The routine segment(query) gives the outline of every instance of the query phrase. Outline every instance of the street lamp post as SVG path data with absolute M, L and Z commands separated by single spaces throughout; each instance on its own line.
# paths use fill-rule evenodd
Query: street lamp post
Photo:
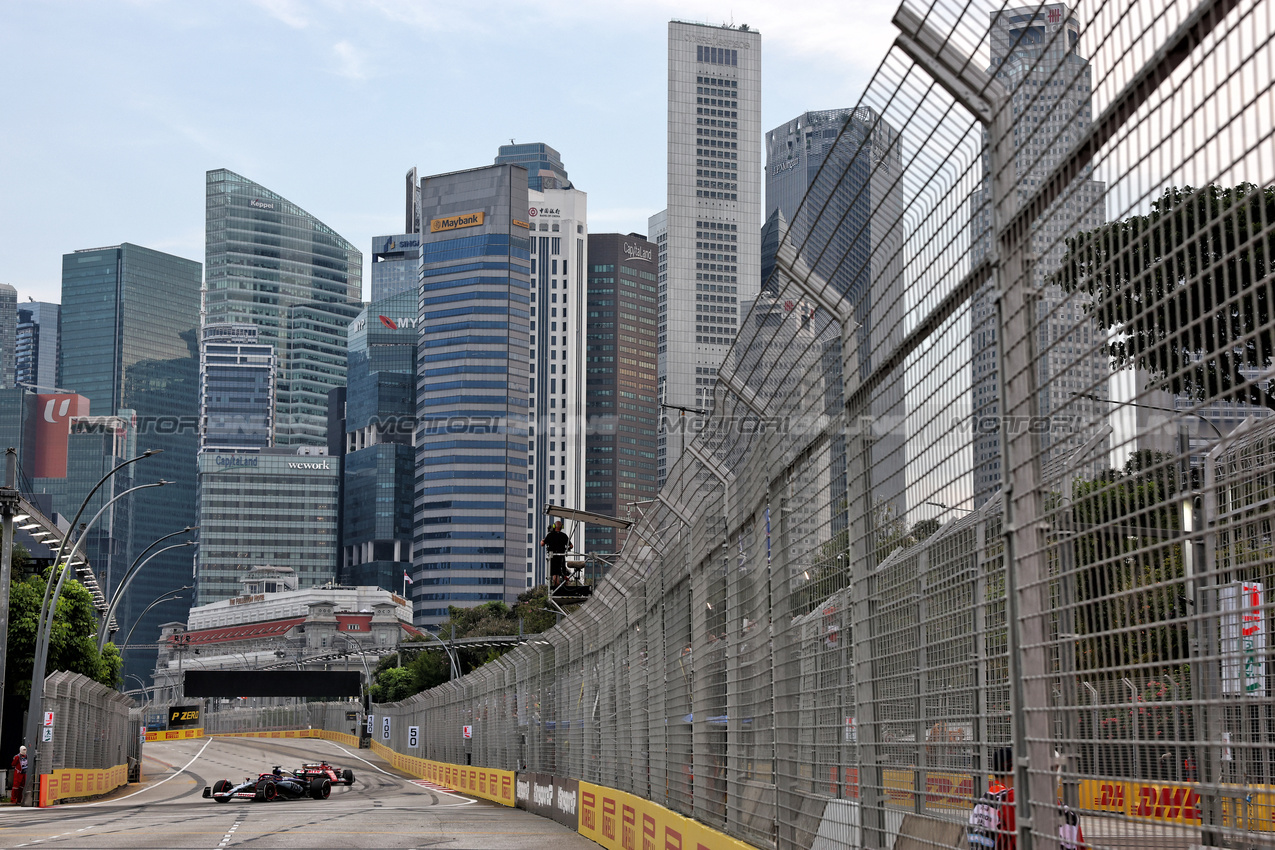
M 12 553 L 15 516 L 18 512 L 19 496 L 16 486 L 16 450 L 11 447 L 6 451 L 6 471 L 5 486 L 0 489 L 0 560 L 0 728 L 2 728 L 4 698 L 5 694 L 4 681 L 6 677 L 8 618 L 12 565 Z
M 107 610 L 101 619 L 97 636 L 97 647 L 100 654 L 106 641 L 110 621 L 129 584 L 145 564 L 157 556 L 172 549 L 195 545 L 194 541 L 185 541 L 158 550 L 146 556 L 147 551 L 160 542 L 175 536 L 197 530 L 197 527 L 189 526 L 156 539 L 141 552 L 129 567 L 115 591 Z M 152 603 L 143 614 L 157 603 Z
M 125 467 L 163 451 L 150 449 L 137 456 L 124 461 L 114 467 L 95 484 L 79 507 L 69 526 L 70 531 L 61 540 L 53 563 L 55 572 L 62 563 L 62 570 L 55 585 L 53 574 L 47 582 L 40 617 L 37 626 L 37 640 L 27 721 L 26 736 L 30 753 L 30 771 L 33 776 L 39 777 L 38 763 L 41 747 L 39 731 L 42 723 L 43 683 L 47 666 L 48 643 L 52 625 L 54 607 L 77 550 L 84 539 L 88 526 L 82 531 L 64 564 L 62 558 L 67 540 L 76 527 L 84 511 L 102 485 Z M 22 804 L 29 807 L 35 804 L 35 786 L 38 781 L 26 784 Z M 124 491 L 107 502 L 94 517 L 94 522 L 108 506 L 119 498 L 142 487 L 135 487 Z M 145 487 L 162 486 L 163 482 L 141 486 Z
M 192 586 L 183 586 L 165 592 L 161 594 L 144 609 L 135 621 L 122 644 L 124 648 L 128 647 L 131 636 L 138 624 L 147 612 L 156 605 L 168 601 L 174 601 L 181 598 L 180 593 L 185 590 L 194 588 Z M 103 620 L 105 622 L 109 621 L 109 616 Z M 169 594 L 179 594 L 170 597 Z M 137 678 L 135 675 L 131 678 Z

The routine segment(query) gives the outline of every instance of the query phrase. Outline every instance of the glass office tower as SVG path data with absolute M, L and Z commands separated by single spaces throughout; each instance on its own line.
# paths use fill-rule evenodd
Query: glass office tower
M 345 407 L 341 582 L 353 586 L 373 585 L 397 592 L 403 588 L 403 573 L 411 570 L 415 456 L 417 297 L 414 288 L 373 303 L 349 326 L 349 360 Z
M 203 329 L 200 376 L 201 380 L 200 416 L 201 420 L 201 450 L 224 449 L 258 449 L 268 447 L 272 436 L 276 358 L 272 346 L 258 342 L 258 328 L 250 324 L 207 324 Z
M 62 297 L 62 386 L 89 399 L 92 415 L 122 418 L 111 439 L 120 446 L 126 433 L 138 451 L 161 448 L 162 452 L 130 467 L 139 483 L 164 478 L 172 484 L 138 492 L 116 514 L 131 506 L 131 527 L 112 529 L 117 553 L 128 564 L 157 538 L 195 523 L 196 455 L 198 447 L 198 336 L 201 265 L 197 262 L 126 243 L 118 246 L 79 251 L 63 256 Z M 153 599 L 189 582 L 192 558 L 188 550 L 173 550 L 151 559 L 130 585 L 117 614 L 122 629 L 128 629 Z M 152 671 L 159 624 L 184 615 L 182 603 L 167 603 L 151 608 L 135 632 L 134 643 L 144 648 L 124 651 L 125 670 L 140 675 Z M 120 574 L 114 570 L 103 586 L 109 597 Z M 102 448 L 93 449 L 93 469 L 99 468 Z M 72 515 L 79 502 L 64 508 Z M 85 439 L 95 434 L 89 427 Z
M 15 372 L 16 385 L 46 390 L 57 388 L 61 354 L 60 343 L 60 305 L 46 302 L 28 302 L 18 306 L 15 342 L 16 359 Z
M 448 605 L 467 607 L 498 600 L 511 604 L 526 587 L 526 551 L 536 545 L 526 527 L 529 360 L 535 356 L 529 345 L 529 262 L 527 170 L 517 165 L 501 165 L 423 178 L 421 184 L 422 240 L 418 348 L 414 584 L 410 586 L 417 624 L 435 628 L 448 618 Z M 550 338 L 551 363 L 569 355 L 568 341 Z
M 17 310 L 17 293 L 15 288 L 7 284 L 0 284 L 0 388 L 7 388 L 15 386 L 15 367 L 16 361 L 15 334 L 18 321 Z
M 196 606 L 240 595 L 242 578 L 255 566 L 290 567 L 294 572 L 302 589 L 323 584 L 336 578 L 338 463 L 325 455 L 298 454 L 309 449 L 270 448 L 255 452 L 203 452 L 198 457 L 201 482 L 199 563 Z
M 528 190 L 539 192 L 549 189 L 570 189 L 572 186 L 558 151 L 544 143 L 523 143 L 500 146 L 494 162 L 498 165 L 505 164 L 515 164 L 523 166 L 528 172 Z
M 332 229 L 281 196 L 229 170 L 219 169 L 207 173 L 205 310 L 207 322 L 251 323 L 258 326 L 260 341 L 272 345 L 279 360 L 276 387 L 275 444 L 279 446 L 326 446 L 328 390 L 344 385 L 346 364 L 346 327 L 361 309 L 362 254 Z

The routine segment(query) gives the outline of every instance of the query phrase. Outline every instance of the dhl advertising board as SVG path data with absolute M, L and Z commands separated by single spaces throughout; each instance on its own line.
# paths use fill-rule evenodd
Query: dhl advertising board
M 416 757 L 403 755 L 373 740 L 371 748 L 397 768 L 450 789 L 486 799 L 511 807 L 515 806 L 515 775 L 513 771 L 438 762 Z
M 627 793 L 588 783 L 579 782 L 579 833 L 610 850 L 755 850 L 751 846 L 682 816 L 654 803 Z
M 128 783 L 128 766 L 124 764 L 104 769 L 89 770 L 83 769 L 58 769 L 49 774 L 41 774 L 40 779 L 38 805 L 43 808 L 62 800 L 102 795 Z

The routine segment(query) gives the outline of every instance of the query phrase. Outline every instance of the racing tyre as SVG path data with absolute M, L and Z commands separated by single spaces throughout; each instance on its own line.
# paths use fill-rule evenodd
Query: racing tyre
M 260 799 L 264 802 L 272 802 L 276 800 L 278 796 L 278 790 L 276 784 L 272 781 L 268 780 L 261 785 L 260 790 Z
M 347 786 L 354 784 L 355 778 L 352 769 L 344 769 L 342 773 L 342 781 Z
M 231 799 L 227 796 L 221 797 L 216 797 L 215 795 L 229 790 L 232 786 L 228 780 L 222 779 L 215 782 L 212 788 L 212 793 L 214 794 L 214 800 L 218 803 L 227 803 Z
M 311 781 L 309 791 L 312 798 L 318 800 L 328 799 L 331 793 L 331 781 L 326 778 L 319 778 Z

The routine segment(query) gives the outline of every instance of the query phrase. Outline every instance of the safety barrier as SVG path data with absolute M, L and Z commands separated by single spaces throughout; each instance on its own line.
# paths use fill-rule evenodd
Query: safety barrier
M 46 677 L 43 702 L 44 717 L 41 765 L 49 768 L 39 776 L 39 785 L 35 792 L 37 806 L 71 798 L 103 794 L 129 782 L 129 767 L 139 765 L 141 758 L 141 716 L 128 698 L 80 674 L 60 671 Z

